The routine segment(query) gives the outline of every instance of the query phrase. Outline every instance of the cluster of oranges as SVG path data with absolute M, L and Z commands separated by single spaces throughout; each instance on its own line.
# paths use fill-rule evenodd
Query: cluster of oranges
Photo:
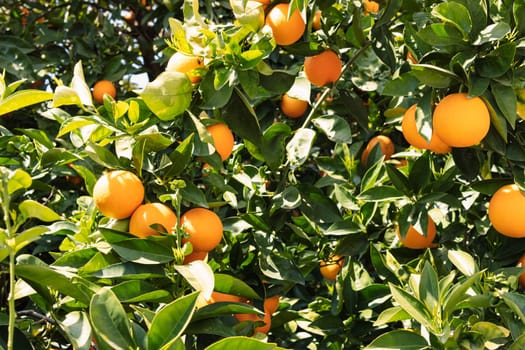
M 280 295 L 274 295 L 264 299 L 263 304 L 264 316 L 261 317 L 260 315 L 251 313 L 234 314 L 234 317 L 241 322 L 245 321 L 258 322 L 262 321 L 264 324 L 255 328 L 254 332 L 258 332 L 266 334 L 270 330 L 271 326 L 272 315 L 276 312 L 279 306 L 280 299 Z M 253 302 L 242 297 L 236 295 L 214 291 L 211 296 L 209 303 L 222 302 L 233 302 L 244 303 L 249 305 L 253 305 Z
M 97 181 L 93 189 L 93 199 L 95 205 L 101 213 L 107 217 L 120 220 L 129 218 L 129 233 L 140 238 L 145 238 L 152 235 L 157 235 L 163 232 L 172 233 L 176 230 L 177 216 L 171 208 L 164 204 L 159 202 L 143 203 L 145 190 L 142 182 L 134 173 L 124 170 L 115 170 L 104 173 Z M 220 243 L 223 233 L 223 227 L 222 222 L 216 213 L 206 208 L 191 208 L 180 217 L 180 225 L 186 234 L 182 241 L 192 243 L 193 253 L 187 256 L 187 263 L 193 258 L 203 258 Z

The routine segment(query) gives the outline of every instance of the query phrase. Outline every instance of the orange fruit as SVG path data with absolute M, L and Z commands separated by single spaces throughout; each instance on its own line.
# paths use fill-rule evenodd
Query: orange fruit
M 315 32 L 316 31 L 321 29 L 321 19 L 322 11 L 320 10 L 318 10 L 314 12 L 314 15 L 312 19 L 312 28 Z
M 97 82 L 96 82 L 94 86 L 93 87 L 93 97 L 96 102 L 100 104 L 104 103 L 103 102 L 104 95 L 107 94 L 111 96 L 113 98 L 115 98 L 117 93 L 116 89 L 114 85 L 111 81 L 107 80 L 101 80 Z
M 454 93 L 446 96 L 436 105 L 433 115 L 433 127 L 435 132 L 443 142 L 453 147 L 469 147 L 477 144 L 485 137 L 489 130 L 490 124 L 490 115 L 487 107 L 483 100 L 479 97 L 475 97 L 469 98 L 466 93 Z
M 363 12 L 368 13 L 377 14 L 379 11 L 379 3 L 378 3 L 375 1 L 367 0 L 363 0 L 363 6 L 365 11 Z
M 304 71 L 307 79 L 313 84 L 317 86 L 324 86 L 330 83 L 336 82 L 340 78 L 342 67 L 342 63 L 340 57 L 333 51 L 328 49 L 317 55 L 306 57 L 304 61 Z
M 378 135 L 370 139 L 361 155 L 361 159 L 362 163 L 366 166 L 367 160 L 370 153 L 374 148 L 378 144 L 379 144 L 381 151 L 386 159 L 390 159 L 396 150 L 392 141 L 388 136 L 382 135 Z
M 418 62 L 414 55 L 413 55 L 411 51 L 407 51 L 406 58 L 407 61 L 413 64 L 417 64 Z
M 189 237 L 184 239 L 183 242 L 189 241 L 192 244 L 194 251 L 203 251 L 208 252 L 214 249 L 221 241 L 223 233 L 223 228 L 222 221 L 216 213 L 206 208 L 193 208 L 184 213 L 181 218 L 181 225 Z
M 211 295 L 211 298 L 213 302 L 244 302 L 243 298 L 236 295 L 225 293 L 214 291 L 213 291 Z
M 268 333 L 271 327 L 271 314 L 266 312 L 262 320 L 265 324 L 254 329 L 254 332 L 258 332 L 266 334 Z M 261 320 L 260 318 L 257 320 Z
M 289 19 L 288 16 L 290 3 L 279 3 L 272 8 L 267 14 L 265 22 L 271 28 L 275 42 L 279 45 L 290 45 L 298 41 L 302 36 L 305 30 L 306 25 L 299 10 L 297 8 L 291 15 Z
M 494 193 L 489 203 L 488 210 L 489 219 L 493 227 L 500 233 L 506 236 L 517 238 L 521 238 L 525 237 L 525 197 L 516 184 L 509 184 L 501 187 Z
M 298 98 L 291 97 L 287 94 L 282 95 L 280 106 L 283 113 L 288 117 L 294 119 L 299 118 L 304 115 L 308 107 L 308 102 L 304 100 L 296 99 Z
M 413 249 L 420 249 L 429 248 L 434 246 L 433 241 L 436 235 L 436 227 L 433 220 L 429 215 L 428 222 L 426 237 L 413 226 L 411 225 L 408 230 L 403 240 L 399 231 L 399 226 L 396 227 L 396 233 L 403 246 Z
M 123 170 L 115 170 L 106 173 L 99 177 L 93 188 L 93 198 L 95 205 L 102 214 L 108 217 L 116 219 L 122 219 L 130 217 L 134 211 L 142 202 L 144 198 L 144 187 L 140 179 L 134 173 Z
M 262 4 L 263 9 L 265 9 L 271 4 L 271 0 L 253 0 Z
M 204 68 L 204 61 L 201 57 L 190 55 L 180 52 L 175 52 L 170 58 L 167 64 L 166 71 L 173 71 L 187 74 L 189 78 L 192 83 L 196 83 L 200 81 L 201 77 L 192 73 L 193 70 L 200 68 Z
M 222 123 L 217 123 L 211 125 L 207 127 L 207 131 L 211 134 L 213 141 L 214 146 L 217 152 L 220 156 L 223 161 L 227 159 L 231 154 L 233 150 L 234 142 L 234 137 L 232 132 L 226 124 Z
M 320 262 L 320 272 L 323 277 L 330 280 L 334 281 L 336 278 L 344 263 L 344 258 L 338 255 L 334 255 L 327 260 L 325 260 Z
M 525 288 L 525 271 L 521 273 L 519 277 L 519 283 L 522 288 Z M 523 255 L 522 255 L 518 261 L 517 267 L 525 267 L 525 254 Z
M 264 299 L 264 301 L 263 306 L 265 313 L 269 313 L 270 315 L 276 312 L 279 306 L 280 297 L 279 295 L 275 295 Z
M 176 226 L 177 220 L 176 214 L 167 206 L 162 203 L 147 203 L 139 206 L 133 213 L 129 222 L 129 232 L 133 235 L 142 238 L 152 235 L 158 235 L 158 231 L 162 231 L 162 227 L 167 233 L 171 233 L 175 226 Z M 153 226 L 155 228 L 150 227 L 153 225 L 162 225 L 160 229 Z
M 189 254 L 184 257 L 183 264 L 187 264 L 193 261 L 200 260 L 204 261 L 206 259 L 208 252 L 194 251 L 193 252 Z
M 417 105 L 415 104 L 406 110 L 402 120 L 402 131 L 403 135 L 409 144 L 417 148 L 422 149 L 428 149 L 436 153 L 447 153 L 451 151 L 451 147 L 446 144 L 436 135 L 435 131 L 433 131 L 430 142 L 424 139 L 422 135 L 418 131 L 416 123 L 416 111 Z

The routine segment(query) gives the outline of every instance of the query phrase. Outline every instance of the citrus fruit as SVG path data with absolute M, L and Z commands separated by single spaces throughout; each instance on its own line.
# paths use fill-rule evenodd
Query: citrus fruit
M 377 14 L 379 11 L 379 3 L 375 2 L 377 1 L 367 0 L 363 0 L 363 4 L 364 12 L 367 13 Z
M 264 299 L 263 307 L 265 312 L 265 313 L 269 313 L 270 315 L 276 312 L 279 306 L 280 299 L 280 295 L 275 295 Z
M 190 55 L 180 52 L 175 52 L 170 58 L 168 62 L 166 67 L 166 71 L 173 71 L 177 72 L 186 73 L 192 83 L 196 83 L 200 81 L 201 77 L 192 73 L 193 70 L 200 68 L 204 68 L 204 62 L 202 58 L 197 56 Z
M 100 104 L 104 103 L 103 102 L 104 95 L 107 94 L 111 96 L 113 98 L 115 98 L 117 93 L 114 85 L 111 81 L 107 80 L 101 80 L 97 82 L 96 82 L 94 86 L 93 87 L 93 97 L 96 102 Z
M 321 29 L 321 21 L 322 11 L 320 10 L 318 10 L 314 12 L 314 15 L 312 21 L 312 29 L 315 31 Z
M 133 213 L 130 219 L 129 226 L 129 232 L 133 235 L 142 238 L 153 235 L 158 235 L 158 232 L 164 231 L 168 233 L 172 232 L 177 222 L 176 214 L 167 206 L 162 203 L 145 203 L 147 204 L 140 205 Z M 159 225 L 162 227 L 157 227 L 154 225 Z
M 388 136 L 382 135 L 378 135 L 371 138 L 367 144 L 361 156 L 361 160 L 364 165 L 366 165 L 368 157 L 370 153 L 374 148 L 378 144 L 379 144 L 381 151 L 386 159 L 390 159 L 390 157 L 394 154 L 395 150 L 394 145 L 392 141 Z
M 321 53 L 313 56 L 306 57 L 304 61 L 304 71 L 307 79 L 313 84 L 317 86 L 324 86 L 330 83 L 336 82 L 341 74 L 342 66 L 341 58 L 333 51 L 328 49 Z
M 469 147 L 478 144 L 485 136 L 488 133 L 490 125 L 490 115 L 487 107 L 483 100 L 479 97 L 475 97 L 469 98 L 466 93 L 454 93 L 446 96 L 439 102 L 435 108 L 433 115 L 433 127 L 435 132 L 442 141 L 452 147 Z
M 519 283 L 522 288 L 525 288 L 525 271 L 521 273 L 519 277 Z M 525 267 L 525 254 L 523 255 L 522 255 L 518 261 L 517 267 Z
M 212 137 L 215 149 L 220 156 L 223 161 L 227 159 L 231 154 L 233 149 L 234 143 L 234 137 L 232 132 L 226 124 L 222 123 L 218 123 L 207 126 L 207 130 Z
M 494 193 L 489 203 L 488 210 L 489 219 L 493 227 L 500 233 L 506 236 L 517 238 L 521 238 L 525 237 L 525 197 L 516 184 L 509 184 L 501 187 Z
M 271 327 L 271 314 L 267 312 L 265 312 L 265 314 L 262 320 L 259 318 L 260 321 L 263 321 L 265 324 L 261 326 L 256 327 L 254 330 L 254 332 L 258 333 L 256 332 L 267 334 L 269 331 Z
M 286 3 L 279 3 L 272 8 L 267 14 L 265 22 L 271 28 L 275 42 L 279 45 L 290 45 L 298 41 L 302 36 L 305 30 L 306 26 L 299 10 L 297 8 L 291 15 L 289 19 L 288 16 L 289 8 L 290 4 Z
M 93 196 L 94 204 L 102 214 L 108 217 L 116 219 L 124 219 L 130 217 L 134 211 L 142 202 L 144 198 L 144 187 L 140 179 L 134 173 L 123 170 L 115 170 L 103 174 L 96 182 L 93 188 Z
M 436 235 L 436 227 L 433 220 L 429 215 L 428 222 L 426 236 L 425 236 L 413 226 L 411 225 L 408 230 L 403 240 L 401 236 L 398 225 L 396 228 L 396 233 L 403 246 L 408 248 L 415 249 L 420 249 L 429 248 L 434 246 L 433 241 Z
M 205 208 L 193 208 L 184 213 L 181 218 L 181 225 L 189 237 L 183 240 L 184 242 L 188 241 L 192 244 L 194 251 L 203 251 L 208 252 L 214 249 L 221 241 L 223 233 L 223 227 L 220 217 L 214 212 Z
M 193 252 L 189 254 L 184 257 L 183 264 L 187 264 L 193 261 L 200 260 L 204 261 L 206 259 L 208 252 L 194 251 Z
M 280 106 L 283 114 L 290 118 L 294 119 L 299 118 L 304 115 L 308 107 L 308 102 L 306 101 L 291 97 L 287 94 L 282 95 Z
M 428 149 L 436 153 L 447 153 L 451 151 L 451 147 L 446 144 L 438 137 L 434 131 L 433 131 L 430 142 L 424 139 L 422 135 L 419 133 L 416 122 L 416 111 L 417 105 L 414 104 L 406 110 L 402 120 L 402 131 L 403 135 L 408 143 L 417 148 L 422 149 Z
M 320 272 L 323 277 L 329 280 L 334 281 L 342 267 L 344 262 L 344 258 L 338 255 L 334 255 L 327 260 L 320 261 Z
M 211 295 L 211 301 L 214 302 L 244 302 L 244 299 L 241 297 L 236 295 L 225 293 L 214 291 L 213 291 Z

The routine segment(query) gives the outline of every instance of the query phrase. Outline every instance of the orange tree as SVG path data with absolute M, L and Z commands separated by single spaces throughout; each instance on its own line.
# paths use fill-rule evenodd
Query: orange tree
M 515 229 L 522 221 L 521 190 L 525 189 L 523 122 L 519 115 L 525 89 L 524 54 L 525 6 L 517 1 L 368 1 L 364 4 L 342 0 L 202 2 L 190 0 L 129 5 L 111 1 L 92 4 L 52 6 L 35 2 L 1 9 L 6 39 L 20 34 L 32 39 L 15 48 L 8 39 L 0 44 L 12 62 L 26 62 L 28 66 L 6 65 L 0 88 L 0 113 L 7 121 L 2 130 L 2 251 L 8 290 L 4 291 L 8 349 L 15 344 L 101 349 L 264 348 L 412 348 L 417 349 L 524 348 L 525 300 L 518 282 L 523 269 L 515 266 L 525 250 L 524 232 Z M 107 171 L 120 169 L 134 173 L 144 185 L 144 204 L 161 202 L 173 211 L 169 226 L 157 221 L 147 224 L 152 233 L 143 239 L 130 234 L 129 218 L 112 219 L 103 215 L 93 198 L 95 182 Z M 102 104 L 94 103 L 89 87 L 101 78 L 123 82 L 127 73 L 149 72 L 149 82 L 136 91 L 121 82 L 116 98 L 106 95 Z M 107 59 L 112 50 L 85 51 L 69 16 L 78 16 L 94 39 L 101 27 L 109 33 L 104 40 L 88 42 L 121 51 L 117 64 Z M 305 116 L 288 119 L 279 107 L 284 94 L 310 103 Z M 275 9 L 287 8 L 294 26 L 284 33 L 295 40 L 276 40 L 271 30 L 289 19 L 281 15 L 270 24 L 264 18 Z M 39 53 L 48 45 L 67 46 L 72 58 L 57 66 Z M 234 133 L 233 151 L 226 158 L 218 150 L 232 141 L 215 137 L 207 130 L 220 122 Z M 144 38 L 118 35 L 130 22 L 143 25 L 156 43 L 145 49 Z M 214 213 L 212 221 L 185 228 L 183 216 L 198 207 Z M 195 69 L 167 68 L 175 51 L 195 58 Z M 411 133 L 425 142 L 406 140 L 402 123 L 406 111 L 414 105 Z M 319 265 L 336 254 L 338 271 L 325 279 Z M 49 77 L 45 89 L 38 90 L 17 79 L 34 79 L 35 73 Z M 392 140 L 387 155 L 381 146 L 366 147 L 378 134 Z M 496 190 L 513 183 L 509 204 L 504 194 L 491 201 Z M 47 21 L 64 26 L 52 42 Z M 132 8 L 135 19 L 120 22 L 115 15 Z M 277 296 L 278 305 L 268 313 L 263 301 Z M 80 187 L 64 179 L 72 174 L 83 179 Z M 312 64 L 316 57 L 328 57 L 336 63 Z M 445 144 L 437 149 L 431 146 L 434 134 Z M 313 18 L 320 11 L 320 28 L 312 29 Z M 213 292 L 234 297 L 214 302 Z M 204 237 L 206 244 L 192 243 L 192 237 Z M 496 229 L 511 226 L 512 236 Z M 16 126 L 12 118 L 29 123 Z M 119 74 L 105 75 L 117 67 Z M 212 243 L 214 249 L 198 250 Z M 47 8 L 49 16 L 37 16 Z

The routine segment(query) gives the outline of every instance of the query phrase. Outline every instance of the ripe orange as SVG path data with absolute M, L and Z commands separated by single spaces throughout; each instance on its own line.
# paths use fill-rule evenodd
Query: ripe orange
M 490 115 L 487 107 L 483 100 L 479 97 L 469 98 L 466 93 L 454 93 L 446 96 L 438 103 L 434 111 L 433 118 L 433 126 L 434 130 L 441 140 L 452 147 L 469 147 L 477 144 L 485 137 L 489 130 L 490 124 Z
M 426 237 L 413 226 L 409 228 L 404 239 L 402 240 L 398 225 L 396 228 L 396 233 L 403 246 L 413 249 L 420 249 L 429 248 L 434 246 L 433 241 L 436 235 L 436 227 L 433 220 L 429 215 L 428 222 Z
M 368 13 L 377 14 L 379 11 L 379 3 L 375 2 L 377 1 L 367 0 L 363 0 L 363 5 L 365 14 Z
M 433 131 L 430 142 L 427 141 L 422 137 L 417 128 L 416 121 L 416 111 L 417 105 L 415 104 L 408 108 L 405 113 L 402 122 L 402 131 L 403 135 L 407 141 L 409 143 L 413 146 L 420 149 L 428 149 L 436 153 L 447 153 L 451 151 L 451 147 L 446 144 L 436 135 L 435 131 Z
M 413 55 L 411 51 L 407 51 L 406 58 L 407 61 L 413 64 L 417 64 L 418 62 L 414 55 Z
M 396 150 L 392 141 L 388 136 L 382 135 L 378 135 L 370 139 L 361 155 L 361 159 L 362 163 L 366 166 L 367 160 L 370 153 L 374 148 L 378 144 L 379 144 L 381 151 L 384 155 L 385 159 L 390 159 Z
M 305 31 L 306 25 L 299 10 L 297 8 L 292 14 L 288 20 L 289 3 L 279 3 L 272 8 L 267 14 L 265 22 L 271 28 L 275 42 L 279 45 L 290 45 L 298 41 L 302 36 Z
M 270 315 L 276 312 L 279 306 L 280 299 L 280 295 L 274 295 L 274 296 L 266 298 L 264 301 L 263 306 L 265 313 L 269 313 Z
M 114 170 L 104 174 L 98 179 L 93 188 L 93 198 L 95 205 L 102 214 L 108 217 L 116 219 L 122 219 L 130 217 L 134 211 L 142 202 L 144 198 L 144 187 L 140 179 L 134 174 L 128 171 L 122 170 Z
M 304 71 L 307 79 L 313 84 L 317 86 L 324 86 L 330 83 L 336 82 L 340 78 L 342 67 L 342 63 L 340 57 L 333 51 L 328 49 L 317 55 L 306 57 L 304 61 Z
M 268 333 L 271 327 L 271 314 L 267 312 L 265 312 L 265 314 L 262 320 L 265 324 L 254 329 L 254 332 L 258 332 L 266 334 Z M 259 320 L 261 320 L 260 317 Z
M 232 132 L 226 124 L 222 123 L 217 123 L 207 127 L 207 131 L 212 135 L 214 146 L 217 152 L 221 157 L 223 161 L 227 159 L 231 154 L 233 149 L 234 143 L 234 137 Z
M 167 64 L 166 71 L 173 71 L 177 72 L 186 73 L 192 83 L 196 83 L 200 81 L 201 77 L 192 73 L 193 69 L 204 68 L 204 62 L 201 57 L 185 54 L 181 52 L 175 52 L 170 58 Z
M 280 106 L 283 113 L 288 117 L 294 119 L 299 118 L 304 115 L 308 107 L 308 102 L 304 100 L 296 99 L 298 98 L 291 97 L 287 94 L 282 95 Z
M 176 214 L 167 206 L 161 203 L 147 203 L 138 207 L 133 213 L 130 219 L 129 226 L 129 232 L 133 235 L 142 238 L 152 235 L 158 235 L 158 231 L 162 231 L 162 228 L 168 233 L 172 232 L 177 222 Z M 163 226 L 160 230 L 154 226 L 155 228 L 150 227 L 155 224 Z
M 211 301 L 214 302 L 244 302 L 243 298 L 239 296 L 231 294 L 214 291 L 213 291 L 211 295 Z
M 318 11 L 315 11 L 312 21 L 312 29 L 315 31 L 321 29 L 321 19 L 322 11 L 320 10 L 316 10 Z
M 271 0 L 254 0 L 262 4 L 263 9 L 265 9 L 271 4 Z
M 323 277 L 329 280 L 334 281 L 336 278 L 344 263 L 344 257 L 338 256 L 339 255 L 334 255 L 327 260 L 325 260 L 320 262 L 320 271 Z
M 525 271 L 521 273 L 519 277 L 519 283 L 522 288 L 525 288 Z M 517 267 L 525 267 L 525 254 L 523 255 L 522 255 L 518 261 Z
M 201 208 L 193 208 L 184 213 L 181 218 L 181 225 L 189 236 L 188 238 L 183 239 L 183 242 L 189 241 L 192 244 L 194 251 L 203 251 L 208 252 L 214 249 L 221 241 L 223 233 L 223 226 L 221 220 L 218 215 L 209 209 Z
M 489 203 L 488 212 L 489 219 L 494 228 L 500 233 L 506 236 L 517 238 L 521 238 L 525 237 L 525 197 L 516 184 L 509 184 L 503 186 L 494 193 Z
M 189 254 L 184 257 L 183 264 L 187 264 L 193 261 L 199 260 L 203 260 L 204 261 L 206 259 L 208 252 L 194 251 L 193 252 Z
M 103 102 L 104 95 L 107 94 L 111 96 L 113 98 L 115 98 L 117 93 L 116 89 L 114 85 L 111 81 L 107 80 L 101 80 L 97 82 L 96 82 L 94 86 L 93 87 L 93 97 L 96 102 L 100 104 L 104 103 Z

